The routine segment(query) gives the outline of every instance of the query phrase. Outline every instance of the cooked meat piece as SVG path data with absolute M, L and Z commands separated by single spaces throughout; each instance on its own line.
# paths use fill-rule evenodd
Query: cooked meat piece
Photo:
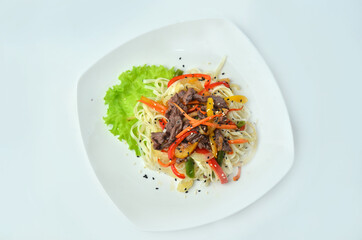
M 195 94 L 197 94 L 197 93 L 193 88 L 189 88 L 186 93 L 182 96 L 182 99 L 184 104 L 188 104 L 189 102 L 193 100 Z
M 204 135 L 201 135 L 201 137 L 199 141 L 198 146 L 200 149 L 204 149 L 211 150 L 210 142 L 208 137 Z
M 204 96 L 198 94 L 194 94 L 193 96 L 193 100 L 196 100 L 202 103 L 203 103 L 207 102 L 207 98 L 208 97 Z
M 167 137 L 167 133 L 165 132 L 152 132 L 151 135 L 151 139 L 153 144 L 153 148 L 157 150 L 161 150 L 162 149 L 162 145 Z
M 169 120 L 165 127 L 166 131 L 169 135 L 166 140 L 162 147 L 165 148 L 170 146 L 176 139 L 176 135 L 183 130 L 183 122 L 181 116 L 176 114 L 172 114 L 174 115 L 170 115 L 168 120 Z M 178 112 L 180 111 L 178 110 L 177 110 Z
M 198 142 L 202 136 L 202 135 L 198 133 L 196 134 L 191 133 L 188 137 L 185 138 L 186 141 L 192 143 Z
M 168 100 L 168 106 L 169 106 L 165 114 L 166 118 L 168 118 L 169 119 L 171 115 L 178 115 L 182 116 L 182 115 L 179 109 L 173 104 L 171 103 L 175 103 L 182 109 L 186 112 L 187 112 L 187 108 L 182 102 L 180 96 L 179 98 L 179 94 L 183 92 L 183 94 L 186 92 L 182 91 L 176 94 Z
M 231 152 L 232 150 L 229 144 L 224 138 L 220 129 L 216 129 L 214 132 L 215 136 L 215 141 L 218 152 L 219 151 Z
M 228 106 L 227 104 L 223 98 L 219 96 L 217 96 L 211 95 L 213 96 L 209 96 L 214 100 L 214 107 L 217 108 L 227 108 L 228 110 Z
M 182 99 L 183 99 L 183 98 L 186 93 L 183 89 L 182 91 L 181 91 L 177 93 L 179 98 Z
M 222 151 L 228 152 L 232 152 L 232 149 L 230 145 L 226 139 L 224 138 L 223 144 Z

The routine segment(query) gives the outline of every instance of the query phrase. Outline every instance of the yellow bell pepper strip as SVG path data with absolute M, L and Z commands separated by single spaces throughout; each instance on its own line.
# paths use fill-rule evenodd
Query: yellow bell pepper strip
M 181 79 L 188 78 L 188 77 L 193 78 L 202 78 L 210 81 L 211 79 L 210 75 L 202 74 L 185 74 L 183 75 L 177 76 L 173 78 L 168 82 L 168 86 L 166 87 L 170 87 L 172 84 Z
M 164 115 L 166 113 L 167 109 L 167 107 L 150 99 L 143 96 L 142 96 L 140 100 L 138 101 L 145 104 L 155 110 L 159 112 Z
M 237 175 L 233 177 L 234 182 L 235 181 L 238 181 L 240 177 L 241 173 L 241 166 L 239 166 L 238 169 Z
M 186 128 L 179 133 L 176 137 L 176 138 L 180 138 L 184 134 L 187 132 L 188 132 L 192 129 L 208 121 L 216 117 L 222 116 L 222 114 L 218 114 L 216 115 L 212 115 L 214 116 L 207 117 L 201 120 L 196 120 L 191 123 L 193 125 L 191 126 Z
M 179 172 L 178 171 L 175 166 L 175 164 L 172 164 L 171 167 L 173 173 L 179 178 L 184 179 L 185 177 L 185 175 Z
M 175 142 L 169 147 L 168 154 L 169 159 L 172 160 L 174 158 L 175 154 L 176 147 L 188 136 L 192 133 L 195 134 L 198 132 L 194 131 L 189 131 L 187 132 L 186 132 L 182 134 L 181 135 L 181 136 L 177 138 Z
M 228 140 L 228 143 L 231 144 L 239 144 L 246 143 L 249 141 L 246 139 L 237 139 L 233 140 Z
M 190 157 L 189 157 L 186 162 L 185 165 L 186 171 L 186 175 L 191 178 L 194 178 L 195 176 L 194 164 L 195 164 L 194 160 Z
M 209 165 L 213 170 L 220 180 L 221 184 L 224 184 L 228 182 L 227 176 L 226 175 L 220 166 L 215 159 L 216 158 L 213 158 L 207 161 L 207 162 Z
M 212 153 L 214 157 L 217 157 L 217 149 L 215 141 L 215 138 L 214 131 L 212 131 L 209 136 L 210 145 L 211 147 Z
M 236 102 L 243 103 L 245 104 L 248 100 L 245 96 L 239 95 L 233 95 L 235 96 L 225 97 L 224 100 L 227 101 Z
M 175 157 L 182 159 L 183 159 L 189 156 L 196 148 L 198 144 L 198 142 L 196 142 L 192 144 L 188 144 L 186 147 L 180 146 L 182 147 L 177 147 L 175 150 Z
M 213 115 L 214 115 L 213 109 L 214 105 L 214 102 L 212 98 L 210 96 L 207 100 L 207 104 L 206 108 L 207 106 L 206 113 L 207 111 L 207 116 L 209 117 Z
M 160 166 L 165 167 L 169 167 L 171 165 L 176 163 L 176 158 L 173 159 L 167 163 L 166 164 L 164 163 L 158 158 L 158 162 Z

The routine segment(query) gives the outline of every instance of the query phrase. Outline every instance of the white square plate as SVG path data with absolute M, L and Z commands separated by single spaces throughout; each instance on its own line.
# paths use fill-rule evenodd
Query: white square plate
M 263 59 L 251 42 L 237 27 L 228 21 L 219 19 L 208 19 L 174 24 L 142 35 L 122 45 L 101 59 L 80 78 L 78 85 L 78 110 L 81 132 L 89 160 L 100 182 L 112 200 L 129 219 L 140 228 L 146 230 L 173 230 L 197 226 L 226 217 L 246 207 L 258 199 L 280 181 L 292 166 L 294 156 L 293 139 L 290 121 L 281 93 L 271 72 Z M 259 142 L 256 154 L 249 164 L 243 168 L 240 180 L 223 185 L 216 183 L 208 187 L 195 186 L 188 194 L 176 192 L 174 179 L 164 175 L 144 169 L 142 160 L 136 157 L 134 152 L 128 151 L 128 146 L 110 133 L 102 118 L 106 113 L 106 107 L 103 99 L 108 88 L 119 83 L 118 76 L 124 71 L 136 66 L 147 64 L 164 65 L 170 67 L 175 66 L 181 69 L 196 67 L 207 71 L 215 68 L 223 56 L 228 56 L 223 70 L 230 79 L 242 87 L 242 93 L 249 98 L 248 105 L 256 122 Z M 148 174 L 148 179 L 144 178 L 144 174 Z

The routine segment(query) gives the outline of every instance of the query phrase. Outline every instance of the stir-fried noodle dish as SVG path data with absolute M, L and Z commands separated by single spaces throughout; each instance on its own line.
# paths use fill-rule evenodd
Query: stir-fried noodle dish
M 212 182 L 228 183 L 232 178 L 236 182 L 240 177 L 242 166 L 248 163 L 252 157 L 257 143 L 257 136 L 254 123 L 250 121 L 251 114 L 247 106 L 247 96 L 237 95 L 233 92 L 239 89 L 238 85 L 232 83 L 232 79 L 224 78 L 224 73 L 221 73 L 225 60 L 224 58 L 217 69 L 212 72 L 203 72 L 198 69 L 192 69 L 185 73 L 179 70 L 169 69 L 162 66 L 144 66 L 136 68 L 126 73 L 136 75 L 137 71 L 142 76 L 134 82 L 135 88 L 143 87 L 144 93 L 140 90 L 133 94 L 133 105 L 127 105 L 128 112 L 117 109 L 112 105 L 120 105 L 118 102 L 128 98 L 131 90 L 119 91 L 115 95 L 116 87 L 111 88 L 105 98 L 108 110 L 105 120 L 107 124 L 112 126 L 111 132 L 128 142 L 131 149 L 136 150 L 136 154 L 141 156 L 147 168 L 167 174 L 174 178 L 182 179 L 177 189 L 181 191 L 186 191 L 192 186 L 194 181 L 201 181 L 207 185 Z M 121 83 L 117 87 L 121 87 L 125 80 L 130 81 L 135 79 L 121 77 L 125 73 L 120 76 Z M 118 134 L 124 129 L 128 130 L 129 138 L 123 136 L 127 134 Z M 161 67 L 167 74 L 157 72 Z M 121 123 L 115 122 L 125 120 L 127 126 Z M 114 114 L 123 114 L 119 119 Z M 148 71 L 153 71 L 156 73 L 144 74 Z M 133 112 L 129 111 L 132 106 Z M 148 76 L 155 78 L 144 78 Z

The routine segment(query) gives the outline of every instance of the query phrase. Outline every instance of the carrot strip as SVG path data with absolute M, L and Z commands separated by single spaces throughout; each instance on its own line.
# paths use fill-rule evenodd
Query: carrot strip
M 240 177 L 241 173 L 241 168 L 239 165 L 237 175 L 233 177 L 234 182 L 235 181 L 238 181 Z
M 216 117 L 222 116 L 222 114 L 216 114 L 218 115 L 214 115 L 203 119 L 198 121 L 197 120 L 193 122 L 192 121 L 192 126 L 186 128 L 177 135 L 176 138 L 178 138 L 183 135 L 183 134 L 200 125 Z
M 197 120 L 188 115 L 184 110 L 175 103 L 173 103 L 181 112 L 184 116 L 192 122 L 194 121 L 198 121 Z
M 192 101 L 191 101 L 186 105 L 200 104 L 200 102 L 196 100 Z
M 213 127 L 221 129 L 237 129 L 237 126 L 236 125 L 232 125 L 224 124 L 222 125 L 214 123 L 208 122 L 204 122 L 206 123 L 202 123 L 202 125 L 212 126 Z
M 150 99 L 143 96 L 142 95 L 140 100 L 138 100 L 138 101 L 147 105 L 153 109 L 161 113 L 161 114 L 165 114 L 167 110 L 167 109 L 168 108 L 163 105 Z
M 171 162 L 170 160 L 167 164 L 163 163 L 158 157 L 158 162 L 160 166 L 164 167 L 168 167 L 176 162 L 176 158 L 174 158 Z
M 237 139 L 233 140 L 229 140 L 228 143 L 231 144 L 239 144 L 248 142 L 248 140 L 246 139 Z
M 243 105 L 241 108 L 233 109 L 229 109 L 228 113 L 229 112 L 234 111 L 238 111 L 243 109 Z
M 188 113 L 195 111 L 197 109 L 198 109 L 199 106 L 197 105 L 193 107 L 188 110 Z

